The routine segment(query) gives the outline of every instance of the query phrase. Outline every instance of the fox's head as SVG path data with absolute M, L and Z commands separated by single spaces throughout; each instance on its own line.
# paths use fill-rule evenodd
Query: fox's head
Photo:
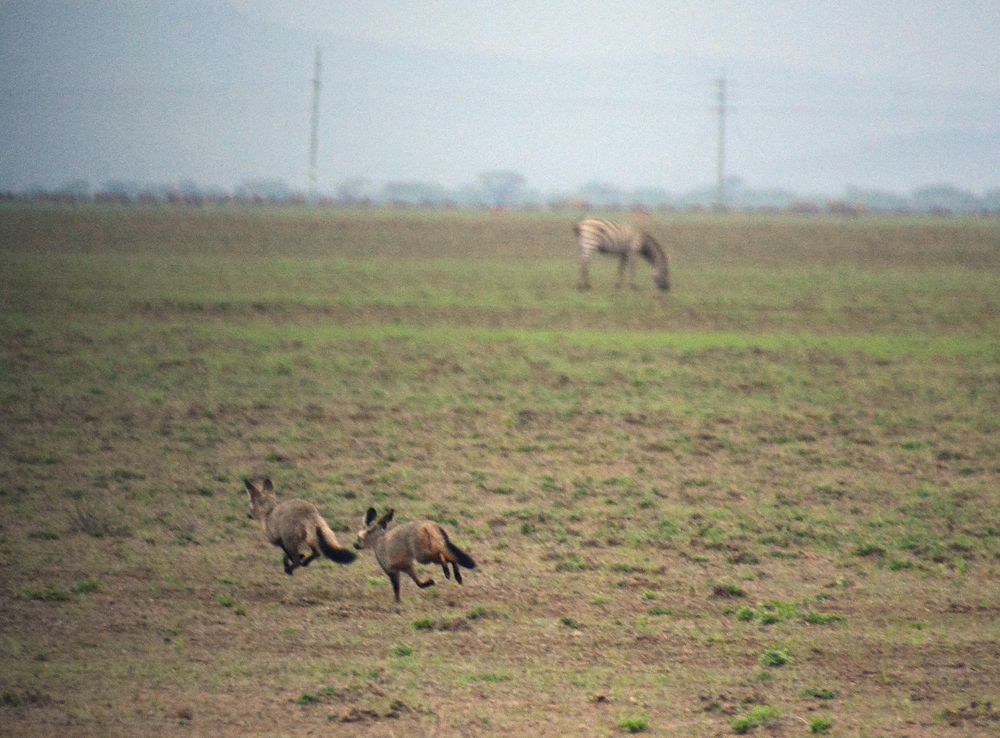
M 389 509 L 380 519 L 375 508 L 369 508 L 364 519 L 364 528 L 358 532 L 354 547 L 359 550 L 373 546 L 381 537 L 385 532 L 394 515 L 394 509 Z
M 277 503 L 277 500 L 272 483 L 270 479 L 265 479 L 261 488 L 257 488 L 250 480 L 245 481 L 245 486 L 250 498 L 251 506 L 248 517 L 263 523 L 266 519 Z

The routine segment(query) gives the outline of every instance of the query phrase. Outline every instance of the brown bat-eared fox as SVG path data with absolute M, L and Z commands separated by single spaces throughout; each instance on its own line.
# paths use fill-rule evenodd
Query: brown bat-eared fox
M 260 489 L 248 480 L 245 484 L 251 503 L 249 517 L 260 523 L 269 542 L 284 551 L 283 562 L 285 573 L 291 576 L 297 567 L 306 566 L 321 554 L 333 561 L 345 565 L 355 560 L 356 554 L 340 545 L 334 533 L 312 503 L 299 499 L 278 501 L 270 479 L 265 479 Z M 303 549 L 309 549 L 309 556 L 303 556 Z
M 378 562 L 391 581 L 396 602 L 400 603 L 400 573 L 407 573 L 421 589 L 435 585 L 433 579 L 420 580 L 415 569 L 415 562 L 426 564 L 433 563 L 441 565 L 446 578 L 450 579 L 449 563 L 454 571 L 456 583 L 463 584 L 459 566 L 471 569 L 476 567 L 475 561 L 466 553 L 452 543 L 444 529 L 436 523 L 428 520 L 411 522 L 389 530 L 388 525 L 394 515 L 394 510 L 390 509 L 379 518 L 375 509 L 370 507 L 364 519 L 365 528 L 360 531 L 353 547 L 359 550 L 369 548 L 373 549 Z

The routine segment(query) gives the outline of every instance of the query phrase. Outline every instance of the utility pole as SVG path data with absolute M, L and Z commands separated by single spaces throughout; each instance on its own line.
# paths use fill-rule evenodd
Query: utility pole
M 315 69 L 313 81 L 313 88 L 310 133 L 308 183 L 309 187 L 308 196 L 310 203 L 316 203 L 318 132 L 319 98 L 321 86 L 321 49 L 317 47 L 315 53 Z
M 726 208 L 725 186 L 725 121 L 727 109 L 726 104 L 726 78 L 724 73 L 717 81 L 718 117 L 717 175 L 717 185 L 716 206 L 720 211 Z

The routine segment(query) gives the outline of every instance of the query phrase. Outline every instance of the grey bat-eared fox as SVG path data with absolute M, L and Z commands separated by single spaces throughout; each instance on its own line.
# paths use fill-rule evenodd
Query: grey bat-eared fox
M 390 509 L 379 518 L 374 508 L 370 508 L 364 519 L 365 528 L 359 531 L 354 547 L 359 550 L 370 548 L 374 550 L 377 561 L 392 583 L 395 601 L 400 603 L 400 573 L 407 573 L 420 588 L 434 586 L 434 579 L 420 580 L 415 569 L 415 563 L 440 564 L 446 578 L 451 579 L 450 564 L 457 583 L 463 584 L 459 566 L 471 569 L 476 567 L 475 561 L 466 553 L 452 543 L 444 529 L 435 522 L 426 520 L 407 523 L 389 530 L 388 525 L 394 515 L 394 510 Z
M 308 565 L 321 554 L 339 564 L 347 564 L 355 560 L 356 554 L 339 544 L 334 533 L 312 503 L 299 499 L 278 501 L 270 479 L 265 479 L 260 489 L 249 481 L 244 482 L 252 505 L 248 516 L 260 523 L 269 542 L 284 551 L 283 561 L 285 573 L 292 576 L 295 568 Z M 308 549 L 308 556 L 303 554 Z

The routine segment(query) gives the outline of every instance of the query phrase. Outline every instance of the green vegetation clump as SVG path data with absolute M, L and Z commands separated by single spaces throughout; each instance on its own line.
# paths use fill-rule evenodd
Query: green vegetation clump
M 629 716 L 625 716 L 619 719 L 618 724 L 619 728 L 628 733 L 634 734 L 644 732 L 649 729 L 649 720 L 648 716 L 642 715 L 633 715 Z
M 764 651 L 760 658 L 760 663 L 765 666 L 770 667 L 779 667 L 787 665 L 791 661 L 791 657 L 787 651 L 783 649 L 772 648 Z
M 828 732 L 834 726 L 834 720 L 829 718 L 818 717 L 812 719 L 810 722 L 810 729 L 812 734 L 820 734 Z
M 47 602 L 62 602 L 72 600 L 71 593 L 67 591 L 53 586 L 47 585 L 39 587 L 27 587 L 19 591 L 18 596 L 23 599 Z
M 823 689 L 807 688 L 801 693 L 803 697 L 811 697 L 822 700 L 833 700 L 837 695 L 832 691 L 828 689 Z
M 774 707 L 767 705 L 758 705 L 751 709 L 746 716 L 734 719 L 731 724 L 733 731 L 738 734 L 744 734 L 749 733 L 752 729 L 766 725 L 780 719 L 780 712 Z

